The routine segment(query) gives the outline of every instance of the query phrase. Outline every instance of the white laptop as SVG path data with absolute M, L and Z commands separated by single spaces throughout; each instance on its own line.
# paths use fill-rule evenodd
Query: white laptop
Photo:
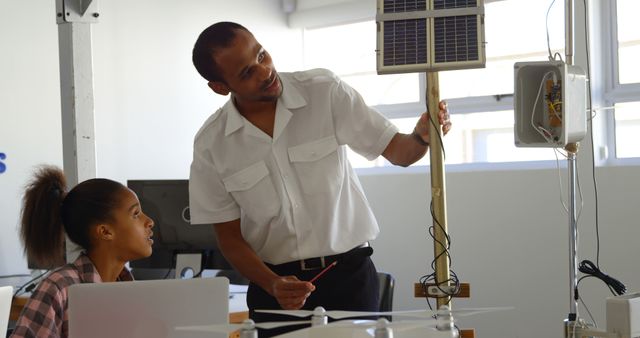
M 217 324 L 228 323 L 229 291 L 229 283 L 227 278 L 196 278 L 185 280 L 178 279 L 108 283 L 80 284 L 72 285 L 69 289 L 68 316 L 69 324 L 69 338 L 201 338 L 227 338 L 226 334 L 217 334 L 182 331 L 174 331 L 175 326 Z
M 13 288 L 10 286 L 0 287 L 0 334 L 4 335 L 7 330 L 10 312 L 11 305 L 13 296 Z

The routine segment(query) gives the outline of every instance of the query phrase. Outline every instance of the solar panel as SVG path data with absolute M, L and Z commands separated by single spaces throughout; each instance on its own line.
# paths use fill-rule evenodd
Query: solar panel
M 384 48 L 385 52 L 383 62 L 385 66 L 400 65 L 427 64 L 427 26 L 426 19 L 416 19 L 414 20 L 400 20 L 388 22 L 384 25 Z
M 399 73 L 484 67 L 485 62 L 484 39 L 484 13 L 483 0 L 378 0 L 377 27 L 378 25 L 377 66 L 379 74 Z

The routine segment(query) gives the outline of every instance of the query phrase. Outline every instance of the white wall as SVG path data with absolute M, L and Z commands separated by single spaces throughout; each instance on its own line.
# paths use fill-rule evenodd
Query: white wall
M 478 337 L 562 337 L 562 323 L 569 311 L 569 264 L 568 217 L 560 203 L 557 170 L 519 170 L 515 171 L 486 171 L 446 174 L 448 227 L 452 238 L 452 267 L 462 282 L 471 283 L 471 299 L 454 299 L 453 308 L 476 307 L 515 306 L 515 310 L 479 315 L 461 320 L 462 328 L 475 328 Z M 374 244 L 374 259 L 379 269 L 393 274 L 397 280 L 394 309 L 413 309 L 425 307 L 425 300 L 413 298 L 413 285 L 421 276 L 432 272 L 430 265 L 433 258 L 433 241 L 427 233 L 427 227 L 432 224 L 428 206 L 430 181 L 429 174 L 365 175 L 361 180 L 381 227 L 381 234 Z M 640 291 L 640 266 L 635 263 L 640 254 L 638 220 L 640 216 L 640 171 L 638 167 L 610 167 L 597 169 L 599 199 L 601 250 L 600 264 L 604 272 L 624 282 L 630 291 Z M 580 219 L 580 259 L 596 260 L 593 191 L 589 167 L 583 166 L 580 172 L 582 189 L 586 200 Z M 594 278 L 580 282 L 580 293 L 594 315 L 600 328 L 605 328 L 605 298 L 611 295 L 603 283 Z M 580 317 L 588 319 L 586 311 L 580 306 Z M 564 180 L 566 195 L 566 168 L 561 170 Z
M 98 175 L 113 178 L 124 182 L 129 179 L 187 178 L 192 155 L 191 150 L 194 135 L 204 120 L 226 101 L 226 97 L 214 94 L 195 70 L 191 62 L 191 51 L 198 34 L 212 23 L 219 21 L 237 21 L 253 31 L 257 38 L 273 55 L 278 70 L 297 69 L 301 62 L 301 34 L 286 27 L 286 19 L 280 8 L 280 0 L 258 1 L 252 0 L 228 1 L 191 0 L 187 1 L 164 0 L 122 1 L 101 1 L 100 23 L 94 27 L 94 42 Z
M 26 264 L 22 259 L 22 249 L 17 236 L 17 223 L 22 189 L 33 166 L 42 163 L 62 165 L 62 145 L 61 128 L 57 30 L 55 22 L 55 1 L 38 1 L 38 5 L 30 1 L 18 1 L 0 0 L 0 8 L 3 18 L 0 22 L 0 41 L 2 48 L 0 52 L 0 153 L 6 153 L 6 171 L 0 174 L 0 275 L 26 273 Z
M 213 93 L 191 65 L 191 50 L 197 36 L 205 28 L 216 21 L 237 21 L 253 31 L 257 38 L 271 53 L 279 70 L 297 70 L 301 63 L 301 33 L 288 28 L 278 0 L 252 0 L 220 1 L 196 0 L 183 1 L 169 0 L 109 0 L 99 2 L 100 22 L 92 25 L 94 69 L 97 175 L 125 182 L 129 179 L 180 179 L 188 177 L 193 137 L 204 120 L 227 99 Z M 18 1 L 0 0 L 0 11 L 5 17 L 0 23 L 0 40 L 2 44 L 0 55 L 0 153 L 5 153 L 7 170 L 0 175 L 0 275 L 23 273 L 27 271 L 17 233 L 21 193 L 34 165 L 42 163 L 62 166 L 62 153 L 57 30 L 54 1 Z

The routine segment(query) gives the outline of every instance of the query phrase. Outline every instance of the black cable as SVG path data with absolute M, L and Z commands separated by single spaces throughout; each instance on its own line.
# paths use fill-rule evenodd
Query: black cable
M 169 268 L 166 273 L 162 279 L 167 279 L 174 267 L 176 267 L 177 259 L 178 252 L 174 250 L 172 253 L 172 260 Z M 175 271 L 175 277 L 179 277 L 177 275 L 178 273 L 177 268 Z
M 431 114 L 428 103 L 427 101 L 427 111 L 429 118 L 430 123 L 433 125 L 435 130 L 437 131 L 439 128 L 438 124 L 435 122 Z M 440 134 L 440 132 L 435 133 L 438 137 L 439 144 L 443 154 L 443 158 L 447 159 L 446 158 L 446 154 L 443 142 L 442 137 Z
M 582 280 L 589 277 L 594 277 L 599 279 L 605 283 L 605 284 L 610 290 L 614 296 L 623 295 L 626 291 L 626 287 L 623 283 L 612 277 L 604 273 L 592 262 L 588 260 L 583 260 L 579 265 L 579 271 L 586 275 L 579 279 L 577 285 Z M 579 296 L 577 291 L 578 287 L 576 286 L 575 300 L 579 300 Z
M 593 110 L 590 68 L 590 43 L 589 30 L 588 7 L 587 1 L 583 0 L 584 10 L 584 28 L 585 32 L 586 64 L 587 95 L 589 118 L 589 130 L 591 145 L 591 160 L 592 177 L 594 188 L 595 210 L 595 224 L 596 246 L 596 262 L 595 264 L 589 260 L 583 260 L 579 265 L 579 271 L 585 274 L 578 281 L 576 285 L 574 298 L 581 301 L 595 325 L 595 321 L 583 299 L 579 295 L 579 284 L 584 278 L 594 277 L 602 280 L 613 295 L 623 295 L 626 291 L 626 286 L 618 280 L 603 273 L 600 269 L 600 245 L 599 222 L 599 204 L 598 187 L 596 175 L 595 154 L 593 122 Z
M 587 91 L 588 101 L 588 110 L 590 114 L 589 122 L 591 147 L 592 161 L 592 178 L 594 186 L 595 210 L 595 220 L 596 242 L 597 249 L 596 256 L 596 266 L 599 267 L 600 251 L 599 219 L 598 192 L 596 174 L 595 158 L 594 135 L 593 131 L 592 104 L 591 78 L 590 75 L 590 48 L 588 24 L 588 14 L 587 12 L 588 8 L 586 0 L 582 0 L 585 8 L 585 31 L 586 61 L 587 65 L 586 70 L 586 77 L 588 85 Z
M 174 268 L 170 267 L 167 271 L 163 278 L 161 279 L 167 279 L 167 278 L 172 270 Z
M 546 15 L 545 25 L 546 27 L 546 35 L 548 50 L 549 56 L 549 60 L 552 61 L 553 61 L 555 57 L 554 56 L 551 51 L 550 44 L 549 32 L 548 25 L 548 20 L 550 11 L 552 7 L 555 2 L 555 0 L 553 0 L 549 6 Z
M 13 297 L 15 297 L 19 295 L 20 291 L 22 291 L 26 286 L 27 288 L 24 292 L 29 292 L 33 290 L 37 285 L 37 283 L 33 282 L 39 279 L 51 270 L 45 270 L 45 271 L 41 273 L 41 274 L 34 278 L 33 278 L 19 287 L 14 293 Z
M 28 274 L 13 274 L 11 275 L 4 275 L 0 276 L 0 279 L 9 278 L 26 277 L 32 276 Z
M 430 204 L 430 213 L 436 225 L 442 230 L 445 235 L 445 241 L 444 243 L 436 238 L 434 233 L 435 229 L 434 225 L 430 226 L 428 229 L 429 234 L 436 244 L 440 245 L 443 249 L 431 262 L 431 269 L 435 272 L 421 276 L 419 280 L 426 297 L 425 297 L 430 310 L 434 310 L 429 300 L 428 284 L 433 281 L 435 285 L 442 294 L 443 295 L 431 295 L 431 297 L 438 299 L 447 298 L 447 304 L 452 300 L 453 296 L 459 293 L 460 289 L 460 282 L 456 273 L 451 269 L 452 261 L 450 253 L 451 237 L 446 232 L 443 226 L 437 219 L 433 206 L 433 199 Z M 435 270 L 435 262 L 443 256 L 446 256 L 450 264 L 449 272 L 450 278 L 443 281 L 437 281 Z M 442 288 L 443 285 L 453 285 L 453 290 L 447 290 Z
M 444 298 L 448 298 L 446 304 L 450 303 L 454 295 L 458 294 L 460 290 L 460 283 L 456 273 L 451 269 L 452 261 L 450 253 L 451 239 L 440 222 L 438 220 L 435 214 L 433 203 L 431 199 L 430 206 L 430 213 L 435 224 L 441 229 L 445 236 L 445 243 L 444 243 L 435 238 L 435 229 L 434 225 L 429 226 L 428 231 L 435 244 L 439 245 L 444 249 L 436 256 L 435 256 L 430 265 L 431 268 L 434 272 L 420 277 L 419 281 L 425 294 L 427 303 L 430 310 L 433 310 L 429 298 L 427 290 L 429 282 L 433 281 L 433 283 L 443 295 L 439 296 L 434 295 L 430 296 L 437 299 Z M 437 281 L 435 270 L 435 262 L 443 256 L 446 256 L 449 262 L 449 272 L 450 278 L 443 281 Z M 426 107 L 430 122 L 434 129 L 438 130 L 439 126 L 434 119 L 429 108 L 428 97 Z M 441 133 L 437 132 L 438 141 L 443 154 L 443 158 L 446 158 L 446 153 Z M 452 285 L 455 287 L 451 290 L 446 290 L 441 287 L 444 285 Z
M 585 10 L 584 24 L 585 32 L 586 59 L 587 65 L 586 70 L 586 74 L 589 87 L 587 88 L 588 102 L 588 110 L 590 114 L 589 122 L 590 128 L 591 152 L 592 156 L 592 176 L 594 187 L 595 209 L 596 252 L 596 264 L 589 260 L 583 260 L 579 265 L 579 271 L 586 275 L 579 279 L 576 286 L 575 299 L 579 300 L 578 287 L 580 281 L 586 278 L 593 277 L 597 278 L 603 281 L 613 295 L 623 295 L 626 291 L 626 286 L 621 282 L 616 279 L 605 274 L 601 271 L 599 262 L 600 256 L 599 214 L 599 201 L 597 185 L 595 158 L 594 136 L 593 129 L 593 119 L 591 115 L 592 107 L 591 79 L 590 74 L 590 50 L 588 16 L 588 6 L 586 0 L 582 0 Z

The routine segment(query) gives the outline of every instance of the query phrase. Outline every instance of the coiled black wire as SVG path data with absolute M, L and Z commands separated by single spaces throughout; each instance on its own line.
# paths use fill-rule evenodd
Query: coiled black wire
M 589 277 L 594 277 L 604 282 L 614 296 L 623 295 L 627 291 L 626 287 L 623 283 L 616 279 L 602 272 L 594 263 L 589 260 L 583 260 L 579 265 L 578 270 L 586 275 L 579 279 L 577 285 L 582 280 Z M 579 300 L 578 289 L 576 285 L 575 299 Z
M 436 261 L 442 256 L 446 256 L 449 262 L 451 268 L 452 262 L 450 253 L 451 239 L 449 235 L 444 230 L 444 228 L 440 222 L 436 218 L 434 210 L 433 201 L 431 201 L 430 207 L 430 211 L 434 221 L 439 228 L 444 232 L 446 241 L 442 242 L 436 239 L 434 232 L 435 229 L 433 225 L 429 227 L 429 234 L 436 244 L 441 246 L 442 250 L 431 262 L 431 269 L 435 272 L 420 277 L 420 283 L 426 298 L 427 304 L 430 310 L 434 310 L 429 300 L 429 297 L 436 298 L 447 298 L 446 304 L 450 302 L 454 295 L 458 294 L 461 287 L 459 279 L 456 273 L 450 268 L 449 270 L 450 278 L 443 281 L 439 281 L 436 279 L 435 266 Z M 443 295 L 433 295 L 429 296 L 428 287 L 433 282 L 442 294 Z M 446 285 L 454 286 L 452 289 L 446 289 L 442 287 Z

